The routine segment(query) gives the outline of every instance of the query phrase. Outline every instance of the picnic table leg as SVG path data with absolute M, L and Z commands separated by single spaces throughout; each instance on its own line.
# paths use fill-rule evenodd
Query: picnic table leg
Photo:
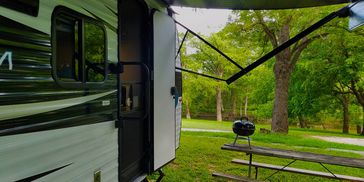
M 324 165 L 320 162 L 318 163 L 323 167 L 337 179 L 341 181 L 336 175 L 332 172 Z
M 255 167 L 256 175 L 255 173 L 255 178 L 257 181 L 258 171 L 258 167 Z
M 272 176 L 281 171 L 282 171 L 287 167 L 296 161 L 298 159 L 295 159 L 289 163 L 280 169 L 279 169 L 275 172 L 269 176 L 264 179 L 264 181 L 265 181 Z

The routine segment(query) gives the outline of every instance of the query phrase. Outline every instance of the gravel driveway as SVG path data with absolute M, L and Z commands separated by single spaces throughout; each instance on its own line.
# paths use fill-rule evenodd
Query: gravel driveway
M 363 139 L 355 138 L 336 137 L 332 137 L 318 136 L 312 136 L 315 138 L 321 139 L 327 141 L 339 143 L 348 144 L 363 146 L 364 146 L 364 137 Z

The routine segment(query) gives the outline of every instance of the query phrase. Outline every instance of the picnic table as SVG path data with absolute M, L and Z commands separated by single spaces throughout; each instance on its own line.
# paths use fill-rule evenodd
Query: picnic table
M 364 169 L 364 160 L 360 159 L 345 157 L 332 156 L 332 155 L 319 154 L 289 150 L 265 147 L 254 146 L 244 145 L 224 144 L 220 149 L 232 151 L 245 152 L 249 157 L 249 161 L 242 160 L 238 159 L 233 159 L 232 162 L 235 163 L 249 166 L 249 178 L 251 178 L 251 167 L 255 167 L 256 171 L 255 179 L 257 179 L 258 172 L 258 168 L 264 168 L 278 170 L 268 177 L 266 179 L 272 176 L 280 171 L 284 171 L 317 176 L 342 180 L 357 181 L 364 181 L 364 178 L 362 178 L 351 176 L 335 174 L 328 169 L 324 164 L 328 164 L 348 167 L 359 168 Z M 293 160 L 284 166 L 279 166 L 268 164 L 261 163 L 257 163 L 252 161 L 253 155 L 258 155 L 289 159 Z M 288 167 L 290 165 L 297 161 L 297 160 L 302 161 L 318 163 L 326 169 L 329 173 L 300 169 Z

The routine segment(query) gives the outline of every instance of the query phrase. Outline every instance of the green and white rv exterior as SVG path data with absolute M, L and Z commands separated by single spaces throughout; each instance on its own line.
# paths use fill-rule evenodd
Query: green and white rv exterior
M 143 181 L 148 173 L 158 170 L 175 158 L 175 151 L 179 144 L 179 138 L 181 115 L 181 72 L 175 72 L 176 65 L 181 68 L 177 55 L 176 26 L 169 5 L 211 8 L 246 9 L 281 9 L 309 7 L 352 2 L 348 0 L 302 0 L 298 1 L 286 0 L 200 0 L 196 1 L 184 0 L 0 0 L 0 181 L 103 181 Z M 240 78 L 247 69 L 243 69 L 232 77 L 232 81 Z M 261 63 L 253 62 L 253 66 Z
M 0 181 L 142 181 L 148 173 L 158 170 L 175 158 L 175 151 L 178 146 L 180 123 L 181 91 L 180 80 L 175 81 L 176 77 L 181 78 L 181 72 L 175 72 L 176 40 L 176 26 L 167 5 L 158 1 L 148 0 L 4 0 L 0 2 Z

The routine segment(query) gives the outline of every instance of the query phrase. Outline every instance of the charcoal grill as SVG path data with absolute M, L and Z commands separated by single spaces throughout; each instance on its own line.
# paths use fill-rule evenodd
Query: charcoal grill
M 233 123 L 232 128 L 233 131 L 236 135 L 233 145 L 235 145 L 238 139 L 243 139 L 248 141 L 248 142 L 250 148 L 250 137 L 253 133 L 254 135 L 255 127 L 254 123 L 248 120 L 248 118 L 241 118 L 243 119 L 238 120 Z

